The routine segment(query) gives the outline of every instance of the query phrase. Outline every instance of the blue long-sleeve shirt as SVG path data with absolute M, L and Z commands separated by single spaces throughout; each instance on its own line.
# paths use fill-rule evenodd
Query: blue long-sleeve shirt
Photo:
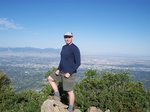
M 72 43 L 71 45 L 67 45 L 67 44 L 62 47 L 61 54 L 61 59 L 59 64 L 58 69 L 59 70 L 65 73 L 69 73 L 72 74 L 77 72 L 77 70 L 81 63 L 80 52 L 79 48 L 74 44 Z

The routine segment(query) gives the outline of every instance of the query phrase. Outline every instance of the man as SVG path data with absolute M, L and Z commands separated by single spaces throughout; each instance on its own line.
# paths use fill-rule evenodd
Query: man
M 78 47 L 74 44 L 73 43 L 73 34 L 71 32 L 67 32 L 64 34 L 64 38 L 66 45 L 63 46 L 61 52 L 61 59 L 58 67 L 55 73 L 48 77 L 48 80 L 54 91 L 54 96 L 60 97 L 60 96 L 59 92 L 58 87 L 55 81 L 57 80 L 59 80 L 57 79 L 61 77 L 63 86 L 63 90 L 66 91 L 67 91 L 69 98 L 69 103 L 68 108 L 69 112 L 72 112 L 73 110 L 74 103 L 75 101 L 75 97 L 73 89 L 73 87 L 75 83 L 75 76 L 77 72 L 77 70 L 81 63 L 80 55 L 80 51 Z

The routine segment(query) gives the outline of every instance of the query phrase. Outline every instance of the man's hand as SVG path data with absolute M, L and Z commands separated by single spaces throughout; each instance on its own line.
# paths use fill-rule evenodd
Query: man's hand
M 64 76 L 64 77 L 69 78 L 70 76 L 70 74 L 69 73 L 65 73 Z
M 60 71 L 58 70 L 56 70 L 55 74 L 58 75 L 59 75 Z

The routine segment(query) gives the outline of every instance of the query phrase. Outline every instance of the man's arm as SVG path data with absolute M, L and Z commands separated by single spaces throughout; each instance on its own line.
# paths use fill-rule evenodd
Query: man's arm
M 76 70 L 77 70 L 81 63 L 81 60 L 80 51 L 78 47 L 74 47 L 73 51 L 74 53 L 75 64 L 74 65 L 71 72 L 69 73 L 71 74 Z

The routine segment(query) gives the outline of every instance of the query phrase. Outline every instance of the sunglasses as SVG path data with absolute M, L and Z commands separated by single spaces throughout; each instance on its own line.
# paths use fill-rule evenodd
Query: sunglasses
M 64 38 L 71 38 L 73 36 L 64 36 Z

